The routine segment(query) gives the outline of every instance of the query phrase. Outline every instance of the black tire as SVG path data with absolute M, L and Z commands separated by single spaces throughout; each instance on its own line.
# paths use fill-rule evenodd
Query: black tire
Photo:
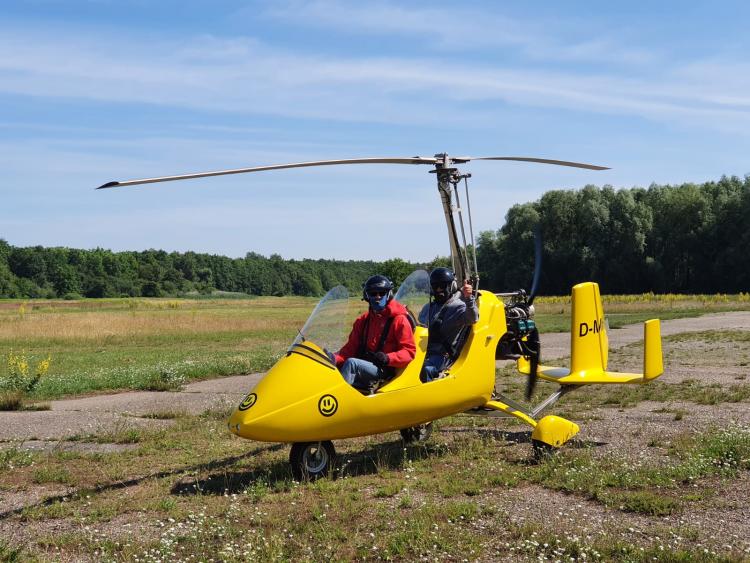
M 408 444 L 427 441 L 431 436 L 433 428 L 433 422 L 428 422 L 428 423 L 419 425 L 414 427 L 405 428 L 400 430 L 403 441 Z
M 541 462 L 549 459 L 555 455 L 558 449 L 555 447 L 541 441 L 537 440 L 532 440 L 532 445 L 534 458 L 536 462 Z
M 298 481 L 314 481 L 328 475 L 335 463 L 336 455 L 334 447 L 331 441 L 322 441 L 320 442 L 308 442 L 294 443 L 290 451 L 289 461 L 294 479 Z

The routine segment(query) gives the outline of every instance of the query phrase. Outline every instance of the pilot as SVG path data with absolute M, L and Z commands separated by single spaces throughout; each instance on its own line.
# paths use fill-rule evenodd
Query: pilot
M 382 275 L 375 275 L 367 279 L 363 287 L 363 300 L 369 303 L 368 311 L 358 317 L 355 321 L 347 342 L 338 352 L 332 355 L 345 380 L 359 390 L 368 391 L 378 382 L 384 381 L 393 377 L 395 369 L 405 367 L 415 356 L 416 348 L 412 326 L 409 320 L 407 309 L 393 298 L 393 281 Z
M 421 374 L 422 381 L 426 382 L 435 379 L 452 363 L 458 350 L 463 329 L 477 322 L 479 314 L 471 284 L 465 280 L 460 290 L 453 271 L 447 268 L 440 267 L 433 270 L 430 275 L 430 302 L 424 306 L 419 315 L 420 324 L 428 326 L 428 342 L 425 362 Z

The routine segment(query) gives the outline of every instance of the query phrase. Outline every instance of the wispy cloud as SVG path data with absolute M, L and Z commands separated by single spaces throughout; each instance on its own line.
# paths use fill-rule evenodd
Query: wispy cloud
M 93 33 L 85 37 L 59 28 L 53 32 L 0 28 L 0 92 L 33 96 L 85 99 L 117 103 L 160 104 L 213 111 L 351 121 L 424 124 L 432 122 L 439 111 L 457 123 L 483 123 L 503 109 L 491 102 L 526 107 L 542 107 L 637 116 L 653 120 L 746 130 L 750 120 L 746 78 L 737 78 L 736 72 L 744 63 L 718 65 L 693 61 L 677 64 L 657 78 L 651 74 L 603 72 L 573 68 L 549 70 L 531 65 L 520 67 L 498 63 L 476 63 L 447 68 L 438 57 L 331 57 L 280 49 L 251 38 L 228 39 L 206 36 L 167 39 L 121 34 L 117 43 L 107 42 Z
M 478 8 L 467 5 L 450 4 L 439 7 L 417 7 L 383 1 L 366 3 L 331 0 L 317 0 L 311 1 L 292 0 L 269 3 L 262 13 L 264 17 L 311 28 L 326 29 L 339 34 L 383 36 L 398 36 L 440 51 L 464 53 L 495 48 L 509 48 L 515 54 L 539 61 L 574 61 L 638 64 L 656 61 L 659 55 L 646 49 L 620 44 L 611 39 L 612 29 L 601 30 L 592 27 L 591 22 L 562 21 L 551 16 L 522 20 L 497 13 L 497 7 Z M 256 18 L 255 10 L 244 9 L 239 12 L 239 17 Z

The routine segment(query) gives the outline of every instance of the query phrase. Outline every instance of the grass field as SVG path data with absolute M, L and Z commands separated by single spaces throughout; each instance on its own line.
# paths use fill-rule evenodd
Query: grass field
M 648 386 L 588 387 L 564 397 L 554 412 L 582 424 L 582 434 L 553 457 L 534 462 L 527 428 L 506 419 L 456 416 L 437 421 L 434 437 L 422 445 L 403 445 L 396 433 L 336 442 L 341 462 L 335 478 L 311 483 L 294 483 L 287 465 L 287 446 L 243 441 L 226 432 L 227 409 L 191 414 L 162 408 L 144 415 L 150 426 L 133 425 L 127 417 L 111 427 L 34 449 L 20 440 L 0 444 L 0 561 L 329 561 L 333 560 L 544 561 L 746 561 L 750 556 L 750 507 L 750 387 L 745 379 L 750 359 L 750 331 L 708 330 L 664 337 L 668 374 Z M 175 372 L 174 381 L 264 369 L 284 351 L 316 301 L 299 298 L 260 298 L 248 300 L 206 301 L 127 300 L 46 304 L 3 302 L 0 308 L 0 351 L 23 350 L 32 359 L 50 356 L 53 362 L 35 397 L 41 399 L 115 388 L 160 388 Z M 661 302 L 627 297 L 604 304 L 610 318 L 636 320 L 750 308 L 746 299 L 693 297 Z M 538 322 L 567 329 L 569 305 L 563 300 L 538 300 Z M 520 397 L 524 382 L 510 368 L 498 370 L 498 389 Z M 610 353 L 610 362 L 616 369 L 634 362 L 640 343 Z M 540 381 L 537 394 L 540 398 L 552 388 Z
M 315 305 L 316 298 L 264 297 L 252 299 L 202 300 L 119 299 L 71 301 L 0 301 L 0 356 L 5 359 L 10 351 L 23 352 L 32 364 L 50 356 L 50 369 L 35 388 L 32 398 L 42 400 L 89 393 L 128 389 L 175 389 L 188 380 L 262 371 L 270 367 L 286 349 Z M 604 305 L 611 328 L 656 317 L 664 319 L 694 316 L 714 311 L 750 309 L 748 296 L 648 296 L 604 296 Z M 541 298 L 536 300 L 537 322 L 543 332 L 569 331 L 570 298 Z M 352 318 L 358 313 L 360 302 L 352 301 Z M 9 371 L 5 361 L 0 366 L 0 378 Z
M 9 350 L 24 351 L 30 360 L 51 356 L 50 370 L 35 389 L 34 398 L 45 399 L 92 392 L 125 389 L 158 389 L 173 388 L 190 379 L 260 371 L 268 368 L 287 347 L 313 307 L 316 300 L 301 298 L 258 298 L 249 300 L 119 300 L 69 302 L 21 303 L 5 302 L 0 310 L 0 349 L 5 356 Z

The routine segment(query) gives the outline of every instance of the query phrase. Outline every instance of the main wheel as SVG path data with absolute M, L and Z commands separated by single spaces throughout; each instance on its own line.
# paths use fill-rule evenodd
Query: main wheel
M 331 441 L 323 441 L 319 442 L 308 442 L 294 443 L 291 449 L 289 459 L 294 479 L 298 481 L 313 481 L 328 475 L 335 461 L 335 450 Z
M 408 444 L 410 443 L 421 442 L 428 440 L 432 433 L 433 427 L 432 421 L 431 422 L 413 427 L 405 428 L 400 430 L 403 441 Z

